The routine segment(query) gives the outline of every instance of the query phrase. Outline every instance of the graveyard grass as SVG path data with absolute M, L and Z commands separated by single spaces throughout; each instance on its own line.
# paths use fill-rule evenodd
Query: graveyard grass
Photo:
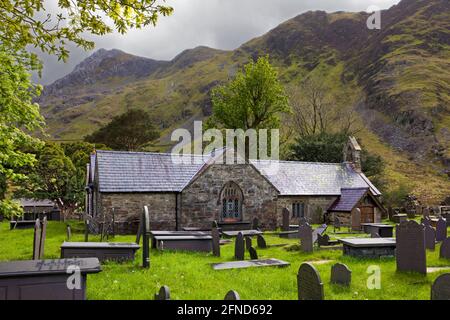
M 334 250 L 323 248 L 314 250 L 311 254 L 301 253 L 295 249 L 298 239 L 282 239 L 274 235 L 265 235 L 268 245 L 288 243 L 293 250 L 289 251 L 282 247 L 275 247 L 256 250 L 260 258 L 276 258 L 292 263 L 288 268 L 253 268 L 237 270 L 226 270 L 214 271 L 210 264 L 233 260 L 234 250 L 234 243 L 221 246 L 221 257 L 214 257 L 211 253 L 163 252 L 151 251 L 151 268 L 146 270 L 141 268 L 142 258 L 141 250 L 137 251 L 136 261 L 123 264 L 109 262 L 102 265 L 102 273 L 87 276 L 87 296 L 89 300 L 106 299 L 134 299 L 147 300 L 152 299 L 162 285 L 169 285 L 172 299 L 204 300 L 222 300 L 229 289 L 237 290 L 242 299 L 262 299 L 275 300 L 280 299 L 297 300 L 297 272 L 301 263 L 312 261 L 319 272 L 324 285 L 325 299 L 330 300 L 414 300 L 418 299 L 429 300 L 431 284 L 441 274 L 450 272 L 450 261 L 439 259 L 439 244 L 434 251 L 427 251 L 427 267 L 448 267 L 448 269 L 430 273 L 426 276 L 409 273 L 396 273 L 395 257 L 378 260 L 363 260 L 342 256 L 342 249 Z M 9 223 L 0 223 L 0 261 L 31 259 L 32 253 L 33 229 L 9 231 Z M 66 236 L 65 223 L 49 222 L 45 247 L 45 259 L 60 258 L 60 247 Z M 331 266 L 337 262 L 345 263 L 352 271 L 352 285 L 348 288 L 330 284 Z M 367 286 L 368 275 L 367 268 L 373 265 L 381 266 L 381 289 L 370 290 Z M 83 225 L 78 222 L 71 222 L 72 230 L 72 241 L 84 241 Z M 135 242 L 135 236 L 117 236 L 110 241 L 118 242 Z M 328 230 L 331 238 L 356 235 L 333 235 L 331 226 Z M 91 236 L 89 241 L 95 241 L 99 239 Z M 249 259 L 248 250 L 244 258 Z M 256 237 L 252 243 L 256 247 Z M 323 264 L 324 259 L 330 261 Z

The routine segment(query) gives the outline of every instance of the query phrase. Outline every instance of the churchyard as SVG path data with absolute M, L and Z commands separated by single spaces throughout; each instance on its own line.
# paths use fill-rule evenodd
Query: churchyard
M 121 263 L 108 261 L 101 264 L 102 272 L 88 275 L 87 286 L 87 299 L 134 299 L 153 300 L 162 286 L 170 287 L 170 298 L 176 300 L 182 299 L 203 300 L 223 300 L 229 290 L 235 290 L 243 300 L 260 299 L 276 300 L 281 299 L 298 300 L 297 275 L 300 265 L 307 262 L 317 270 L 323 284 L 324 299 L 329 300 L 429 300 L 432 285 L 437 277 L 450 272 L 450 260 L 439 258 L 440 243 L 436 243 L 434 251 L 426 250 L 427 275 L 397 271 L 396 257 L 364 259 L 343 254 L 342 246 L 332 247 L 315 247 L 311 253 L 300 251 L 299 239 L 283 238 L 277 234 L 268 232 L 263 235 L 268 247 L 264 249 L 258 247 L 256 236 L 251 239 L 259 259 L 278 259 L 289 263 L 289 266 L 252 268 L 224 270 L 213 270 L 212 264 L 235 261 L 235 245 L 236 237 L 230 237 L 231 241 L 220 246 L 220 256 L 216 256 L 212 252 L 188 252 L 151 249 L 150 254 L 150 268 L 146 269 L 142 267 L 142 246 L 137 252 L 134 260 Z M 0 226 L 0 261 L 31 260 L 33 252 L 33 229 L 22 229 L 10 230 L 9 223 L 3 222 Z M 49 220 L 46 231 L 44 259 L 60 259 L 62 243 L 67 240 L 66 224 Z M 337 263 L 345 264 L 351 271 L 351 282 L 350 286 L 331 283 L 331 269 Z M 364 233 L 346 233 L 346 229 L 335 232 L 331 226 L 325 231 L 331 240 L 338 238 L 367 238 L 371 236 Z M 84 242 L 84 223 L 71 220 L 71 242 Z M 118 235 L 108 240 L 112 242 L 133 243 L 136 239 L 136 235 L 124 236 Z M 378 267 L 380 271 L 380 288 L 376 287 L 374 276 Z M 89 242 L 100 241 L 99 236 L 89 235 Z M 249 251 L 245 249 L 244 260 L 250 260 Z M 335 270 L 346 270 L 342 265 L 336 265 Z M 312 229 L 317 229 L 320 225 L 312 225 Z M 334 278 L 335 283 L 343 280 Z

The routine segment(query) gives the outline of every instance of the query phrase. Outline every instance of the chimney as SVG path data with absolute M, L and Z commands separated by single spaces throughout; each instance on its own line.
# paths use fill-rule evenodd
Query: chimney
M 343 150 L 344 162 L 352 164 L 354 168 L 358 173 L 362 173 L 361 156 L 361 152 L 362 150 L 355 137 L 350 136 L 348 141 Z

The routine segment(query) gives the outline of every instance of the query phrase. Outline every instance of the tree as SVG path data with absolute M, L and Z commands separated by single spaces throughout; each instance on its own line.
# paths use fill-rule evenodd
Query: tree
M 278 128 L 280 124 L 280 115 L 284 113 L 290 112 L 288 98 L 283 87 L 279 81 L 276 70 L 270 64 L 268 56 L 261 57 L 255 62 L 251 62 L 245 65 L 243 72 L 238 72 L 236 76 L 232 81 L 225 85 L 214 88 L 212 92 L 212 96 L 213 114 L 209 122 L 209 127 L 218 126 L 227 129 L 267 129 Z
M 152 124 L 152 119 L 148 113 L 139 109 L 131 109 L 123 114 L 113 118 L 112 121 L 92 134 L 84 138 L 87 142 L 104 144 L 109 147 L 115 150 L 137 151 L 145 144 L 159 137 L 159 133 Z

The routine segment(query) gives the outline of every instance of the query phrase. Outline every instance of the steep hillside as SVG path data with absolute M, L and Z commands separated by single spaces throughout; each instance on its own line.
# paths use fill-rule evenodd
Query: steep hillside
M 159 61 L 133 56 L 117 50 L 100 50 L 77 66 L 73 72 L 46 88 L 39 102 L 47 119 L 49 133 L 55 138 L 80 139 L 125 110 L 136 107 L 148 110 L 164 133 L 156 150 L 166 150 L 170 144 L 170 133 L 175 127 L 191 128 L 193 120 L 206 118 L 211 112 L 209 93 L 212 88 L 233 76 L 240 67 L 250 59 L 269 53 L 272 63 L 278 68 L 282 82 L 290 89 L 310 74 L 318 75 L 350 108 L 352 102 L 361 97 L 356 105 L 361 129 L 359 136 L 370 150 L 383 156 L 388 163 L 388 170 L 391 184 L 410 183 L 424 200 L 437 201 L 450 193 L 448 174 L 450 167 L 450 11 L 449 0 L 404 0 L 397 5 L 382 13 L 382 30 L 370 30 L 366 27 L 367 13 L 352 13 L 340 12 L 328 14 L 322 11 L 308 12 L 287 21 L 260 37 L 249 41 L 234 51 L 223 51 L 205 47 L 200 47 L 184 51 L 171 61 Z

